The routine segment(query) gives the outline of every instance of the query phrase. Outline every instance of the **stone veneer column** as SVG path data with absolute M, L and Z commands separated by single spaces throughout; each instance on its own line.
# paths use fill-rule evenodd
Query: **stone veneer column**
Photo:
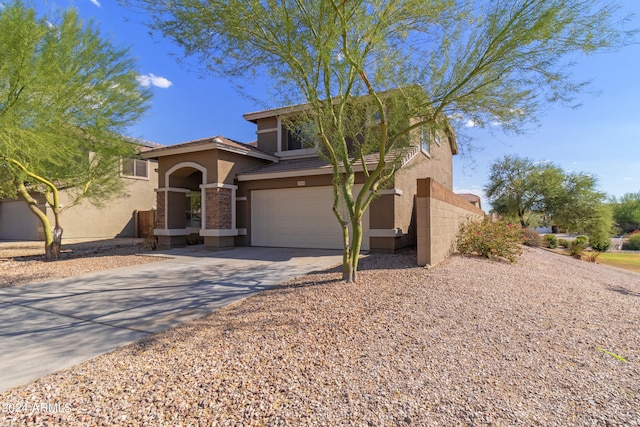
M 162 191 L 158 191 L 157 193 L 156 217 L 156 221 L 153 228 L 160 229 L 167 229 L 166 222 L 166 209 L 165 205 L 166 193 Z
M 205 237 L 205 247 L 213 248 L 234 247 L 234 236 L 238 236 L 238 231 L 236 227 L 236 196 L 237 186 L 221 183 L 214 183 L 210 184 L 204 184 L 200 186 L 203 192 L 202 197 L 203 221 L 200 235 Z

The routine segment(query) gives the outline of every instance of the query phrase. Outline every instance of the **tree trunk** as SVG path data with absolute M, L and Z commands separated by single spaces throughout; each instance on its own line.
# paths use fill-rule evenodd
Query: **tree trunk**
M 47 260 L 54 260 L 58 258 L 60 252 L 60 248 L 62 233 L 62 229 L 57 226 L 53 229 L 49 220 L 45 212 L 40 209 L 36 200 L 30 195 L 23 182 L 17 180 L 15 183 L 18 193 L 27 204 L 29 209 L 35 214 L 43 226 L 45 241 L 45 256 Z M 55 249 L 54 243 L 57 238 L 57 249 Z M 59 212 L 55 215 L 57 221 L 59 217 Z
M 343 260 L 343 280 L 348 283 L 357 283 L 357 271 L 362 240 L 363 233 L 362 230 L 362 222 L 360 218 L 351 221 L 352 227 L 351 245 L 345 246 Z
M 46 250 L 46 260 L 56 260 L 60 257 L 62 240 L 63 230 L 60 224 L 60 217 L 61 213 L 58 209 L 54 209 L 54 226 L 52 230 L 52 238 L 50 244 L 47 245 Z
M 52 239 L 50 243 L 46 244 L 46 252 L 45 250 L 47 260 L 56 260 L 59 258 L 61 250 L 61 243 L 62 239 L 63 229 L 56 225 L 52 231 Z

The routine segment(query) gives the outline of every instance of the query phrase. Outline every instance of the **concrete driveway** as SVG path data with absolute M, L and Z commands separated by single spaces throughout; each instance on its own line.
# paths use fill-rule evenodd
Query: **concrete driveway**
M 309 272 L 326 269 L 340 264 L 342 260 L 340 251 L 269 248 L 240 248 L 219 252 L 195 251 L 191 248 L 161 252 L 173 258 L 158 262 L 0 290 L 0 391 L 24 384 L 47 374 L 69 367 L 137 340 L 192 319 L 200 317 L 248 296 Z

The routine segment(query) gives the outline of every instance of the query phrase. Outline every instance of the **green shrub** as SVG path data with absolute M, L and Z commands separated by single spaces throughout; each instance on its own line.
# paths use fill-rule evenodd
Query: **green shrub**
M 636 232 L 636 234 L 631 235 L 628 240 L 627 247 L 631 250 L 640 250 L 640 234 Z
M 588 243 L 588 236 L 584 235 L 578 235 L 574 240 L 574 242 L 576 242 L 585 246 L 586 247 Z
M 546 234 L 543 239 L 546 244 L 546 246 L 552 249 L 554 249 L 558 247 L 558 241 L 557 237 L 553 234 Z
M 489 259 L 504 259 L 510 262 L 516 262 L 518 257 L 522 252 L 523 235 L 521 227 L 504 221 L 492 221 L 490 217 L 486 217 L 480 221 L 468 220 L 461 225 L 458 235 L 457 250 L 464 255 L 476 254 Z
M 591 238 L 589 242 L 589 246 L 595 251 L 600 252 L 606 252 L 611 246 L 611 239 L 607 237 L 599 237 L 595 238 Z
M 524 244 L 528 246 L 535 247 L 541 247 L 543 242 L 542 238 L 540 234 L 534 230 L 527 228 L 523 229 L 524 239 Z
M 569 248 L 570 246 L 570 242 L 568 240 L 564 239 L 558 239 L 558 245 L 565 248 Z
M 581 256 L 582 254 L 585 250 L 587 245 L 586 244 L 582 239 L 577 239 L 577 238 L 569 244 L 569 249 L 571 257 L 572 256 Z

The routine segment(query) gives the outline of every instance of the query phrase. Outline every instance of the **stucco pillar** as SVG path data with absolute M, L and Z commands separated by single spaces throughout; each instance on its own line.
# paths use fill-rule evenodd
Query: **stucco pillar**
M 416 211 L 416 245 L 417 265 L 424 266 L 431 264 L 431 237 L 430 232 L 431 228 L 430 219 L 430 191 L 431 181 L 428 177 L 427 179 L 417 179 Z

